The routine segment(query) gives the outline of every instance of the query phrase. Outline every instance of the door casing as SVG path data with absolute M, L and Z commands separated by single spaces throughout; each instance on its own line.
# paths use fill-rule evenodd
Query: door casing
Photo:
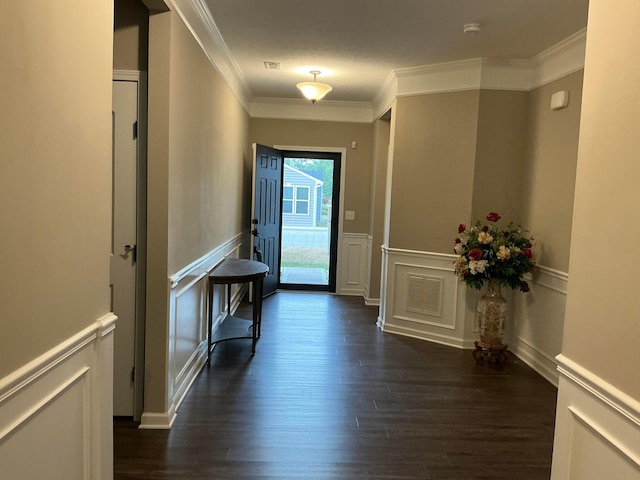
M 144 355 L 146 304 L 146 255 L 147 233 L 146 229 L 147 201 L 147 77 L 145 72 L 130 70 L 113 70 L 113 81 L 124 81 L 137 82 L 138 88 L 138 143 L 136 191 L 136 244 L 137 248 L 136 277 L 136 307 L 134 361 L 134 388 L 133 417 L 135 421 L 140 421 L 144 405 L 144 376 L 145 366 Z
M 347 166 L 347 149 L 342 147 L 311 146 L 291 145 L 274 145 L 273 148 L 284 151 L 324 152 L 331 153 L 336 153 L 340 154 L 340 163 L 341 167 L 340 174 L 340 181 L 338 203 L 339 201 L 338 228 L 337 243 L 336 247 L 337 251 L 336 280 L 336 293 L 340 292 L 342 288 L 341 281 L 342 277 L 341 266 L 341 253 L 343 234 L 344 210 L 345 177 Z
M 334 294 L 337 290 L 337 281 L 338 251 L 339 239 L 338 230 L 340 218 L 341 194 L 341 186 L 342 170 L 341 157 L 340 153 L 323 150 L 315 152 L 307 151 L 301 151 L 281 150 L 283 157 L 283 161 L 288 158 L 310 158 L 334 162 L 333 168 L 334 174 L 334 183 L 332 195 L 332 207 L 337 203 L 338 209 L 332 208 L 330 239 L 331 244 L 329 261 L 330 265 L 328 283 L 326 284 L 304 284 L 282 283 L 278 276 L 278 288 L 293 290 L 328 291 Z M 281 211 L 280 220 L 280 228 L 282 232 L 283 218 Z M 341 175 L 336 183 L 335 175 L 336 171 Z M 281 273 L 281 267 L 278 272 Z

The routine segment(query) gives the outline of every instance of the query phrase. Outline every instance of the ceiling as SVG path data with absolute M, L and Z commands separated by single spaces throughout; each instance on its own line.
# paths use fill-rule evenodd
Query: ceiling
M 393 70 L 475 58 L 529 59 L 586 27 L 588 0 L 326 0 L 312 2 L 307 0 L 204 0 L 231 58 L 253 97 L 286 98 L 298 99 L 302 96 L 295 86 L 298 82 L 313 80 L 308 71 L 316 69 L 323 72 L 317 79 L 333 86 L 333 90 L 324 99 L 336 101 L 372 102 Z M 482 32 L 474 36 L 463 33 L 463 26 L 468 23 L 480 23 Z M 279 62 L 280 70 L 265 69 L 264 62 Z

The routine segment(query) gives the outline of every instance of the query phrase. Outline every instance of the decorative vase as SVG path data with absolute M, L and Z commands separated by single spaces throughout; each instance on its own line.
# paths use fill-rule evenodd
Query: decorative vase
M 477 308 L 477 317 L 480 334 L 479 346 L 486 349 L 504 349 L 507 347 L 503 343 L 503 336 L 505 323 L 507 312 L 507 304 L 506 299 L 502 296 L 500 283 L 496 281 L 490 281 L 485 294 L 480 298 Z

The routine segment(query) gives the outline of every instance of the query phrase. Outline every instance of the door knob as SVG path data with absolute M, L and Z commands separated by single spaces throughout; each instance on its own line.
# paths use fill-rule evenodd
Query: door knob
M 136 262 L 137 260 L 137 247 L 136 245 L 132 245 L 128 244 L 124 246 L 124 248 L 127 254 L 130 252 L 132 252 L 133 257 L 133 261 Z

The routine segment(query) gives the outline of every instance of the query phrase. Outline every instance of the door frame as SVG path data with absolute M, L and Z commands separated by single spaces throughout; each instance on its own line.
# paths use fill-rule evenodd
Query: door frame
M 290 145 L 274 145 L 273 148 L 284 151 L 326 152 L 329 153 L 336 153 L 340 154 L 340 162 L 341 166 L 340 175 L 339 195 L 338 200 L 339 204 L 338 225 L 338 232 L 336 250 L 337 261 L 336 268 L 336 294 L 340 293 L 343 287 L 342 282 L 341 260 L 343 239 L 344 207 L 345 179 L 347 164 L 347 149 L 343 147 L 309 146 Z
M 135 70 L 119 70 L 113 69 L 112 81 L 127 81 L 137 83 L 138 87 L 138 132 L 137 155 L 136 208 L 136 246 L 137 250 L 136 271 L 136 305 L 134 351 L 134 386 L 133 417 L 135 421 L 140 421 L 144 406 L 144 381 L 145 361 L 144 356 L 146 309 L 146 285 L 147 211 L 147 111 L 147 73 Z

